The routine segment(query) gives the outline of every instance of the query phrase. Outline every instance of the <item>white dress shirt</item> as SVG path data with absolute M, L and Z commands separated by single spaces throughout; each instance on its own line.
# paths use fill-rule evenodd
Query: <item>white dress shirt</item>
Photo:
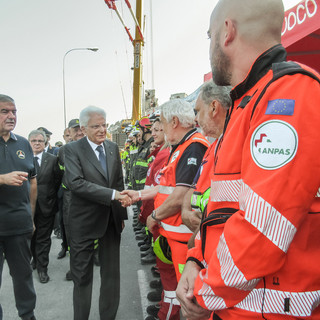
M 38 157 L 38 161 L 37 159 L 39 166 L 41 166 L 41 164 L 43 152 L 42 152 L 38 154 L 34 154 L 34 157 Z

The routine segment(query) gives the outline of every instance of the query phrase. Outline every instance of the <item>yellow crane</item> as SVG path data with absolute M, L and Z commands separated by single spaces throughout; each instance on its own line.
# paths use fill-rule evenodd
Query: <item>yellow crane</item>
M 144 39 L 141 28 L 142 22 L 142 0 L 136 0 L 136 15 L 133 11 L 129 0 L 125 0 L 126 3 L 134 20 L 135 24 L 135 38 L 133 39 L 129 29 L 125 24 L 123 19 L 117 8 L 114 0 L 104 0 L 109 8 L 115 11 L 120 21 L 124 27 L 133 45 L 134 52 L 134 63 L 133 68 L 134 72 L 133 79 L 133 93 L 132 116 L 132 123 L 141 118 L 142 91 L 142 56 L 144 43 Z

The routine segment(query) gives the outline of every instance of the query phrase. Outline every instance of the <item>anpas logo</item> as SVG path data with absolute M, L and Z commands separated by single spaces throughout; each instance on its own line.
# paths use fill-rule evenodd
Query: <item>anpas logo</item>
M 250 149 L 253 160 L 260 168 L 268 170 L 275 170 L 287 164 L 295 157 L 298 146 L 298 136 L 294 127 L 286 122 L 278 120 L 271 120 L 263 123 L 256 128 L 251 138 L 250 145 Z

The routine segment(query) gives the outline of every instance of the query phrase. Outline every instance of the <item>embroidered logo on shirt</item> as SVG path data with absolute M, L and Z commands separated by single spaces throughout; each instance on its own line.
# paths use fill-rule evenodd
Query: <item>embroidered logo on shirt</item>
M 179 156 L 180 150 L 179 150 L 175 152 L 172 157 L 171 162 L 170 160 L 171 163 L 176 160 L 177 157 Z
M 18 150 L 16 153 L 19 159 L 25 159 L 25 154 L 22 150 Z
M 187 165 L 197 165 L 197 159 L 195 158 L 188 158 L 187 163 Z
M 278 120 L 271 120 L 263 123 L 257 127 L 251 137 L 250 146 L 251 155 L 256 165 L 263 169 L 270 170 L 275 170 L 287 164 L 295 157 L 298 146 L 298 135 L 293 126 L 286 122 Z
M 265 114 L 270 115 L 293 115 L 294 111 L 295 104 L 295 100 L 287 99 L 275 99 L 277 100 L 272 100 L 268 101 L 268 105 Z

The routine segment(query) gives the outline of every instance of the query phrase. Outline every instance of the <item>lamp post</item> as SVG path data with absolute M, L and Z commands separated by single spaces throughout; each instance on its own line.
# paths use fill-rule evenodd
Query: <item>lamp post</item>
M 93 51 L 95 52 L 99 50 L 99 48 L 94 47 L 92 48 L 75 48 L 71 49 L 64 54 L 63 61 L 63 89 L 64 107 L 64 122 L 65 128 L 67 127 L 66 118 L 66 107 L 65 90 L 65 59 L 68 53 L 72 52 L 70 51 L 83 50 L 88 50 Z

